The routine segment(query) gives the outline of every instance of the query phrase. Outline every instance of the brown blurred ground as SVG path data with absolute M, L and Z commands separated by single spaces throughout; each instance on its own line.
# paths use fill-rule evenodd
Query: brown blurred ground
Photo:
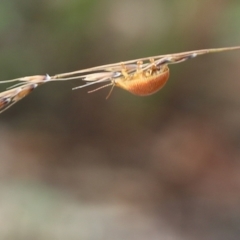
M 56 239 L 104 239 L 125 240 L 166 239 L 227 240 L 239 239 L 240 207 L 240 81 L 240 51 L 205 56 L 171 67 L 171 79 L 162 91 L 150 97 L 140 98 L 115 88 L 110 100 L 105 100 L 108 90 L 104 90 L 88 95 L 87 90 L 71 91 L 80 82 L 51 83 L 38 89 L 0 117 L 0 239 L 37 239 L 41 240 Z M 53 74 L 140 57 L 205 48 L 239 45 L 240 33 L 238 23 L 240 16 L 240 3 L 236 1 L 176 1 L 113 1 L 35 0 L 34 4 L 29 0 L 9 0 L 0 2 L 0 79 L 7 79 L 34 74 Z

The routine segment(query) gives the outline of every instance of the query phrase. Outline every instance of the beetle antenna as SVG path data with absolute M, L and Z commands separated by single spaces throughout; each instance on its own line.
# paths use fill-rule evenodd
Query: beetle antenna
M 115 84 L 112 83 L 112 86 L 107 96 L 106 95 L 106 100 L 109 98 L 112 92 L 115 85 Z
M 92 93 L 107 87 L 110 86 L 114 85 L 112 84 L 114 83 L 110 83 L 105 85 L 104 85 L 95 89 L 88 91 L 88 93 Z

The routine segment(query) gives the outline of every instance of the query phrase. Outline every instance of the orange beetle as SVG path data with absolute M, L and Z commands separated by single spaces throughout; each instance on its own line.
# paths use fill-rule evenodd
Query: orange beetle
M 151 68 L 144 71 L 140 70 L 136 71 L 134 74 L 130 75 L 126 75 L 121 79 L 117 81 L 115 81 L 115 86 L 119 87 L 139 96 L 145 96 L 150 95 L 156 92 L 162 88 L 166 83 L 169 78 L 169 69 L 167 65 L 164 65 L 160 67 L 153 65 Z

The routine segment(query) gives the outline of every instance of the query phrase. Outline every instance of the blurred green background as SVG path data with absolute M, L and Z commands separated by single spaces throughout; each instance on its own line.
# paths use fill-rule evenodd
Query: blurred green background
M 239 239 L 240 206 L 240 51 L 206 55 L 171 67 L 171 77 L 165 88 L 156 94 L 148 97 L 136 97 L 116 87 L 109 100 L 105 100 L 109 88 L 87 95 L 87 89 L 72 91 L 73 87 L 80 85 L 81 81 L 53 82 L 42 86 L 0 116 L 0 239 L 7 240 L 76 240 L 146 240 L 165 239 L 228 240 Z M 0 0 L 0 80 L 39 74 L 55 74 L 142 57 L 206 48 L 240 45 L 240 2 L 236 0 L 201 0 L 170 0 L 124 0 L 120 1 L 100 0 Z M 7 86 L 0 86 L 2 91 Z

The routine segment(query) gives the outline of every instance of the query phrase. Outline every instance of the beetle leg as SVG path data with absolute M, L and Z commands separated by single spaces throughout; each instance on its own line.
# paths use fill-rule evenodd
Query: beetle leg
M 126 65 L 123 63 L 121 63 L 121 69 L 122 67 L 121 71 L 122 75 L 126 78 L 130 77 L 129 76 L 129 74 L 128 74 Z
M 136 72 L 138 73 L 142 73 L 143 69 L 142 71 L 142 67 L 143 61 L 138 61 L 137 63 L 137 67 Z

